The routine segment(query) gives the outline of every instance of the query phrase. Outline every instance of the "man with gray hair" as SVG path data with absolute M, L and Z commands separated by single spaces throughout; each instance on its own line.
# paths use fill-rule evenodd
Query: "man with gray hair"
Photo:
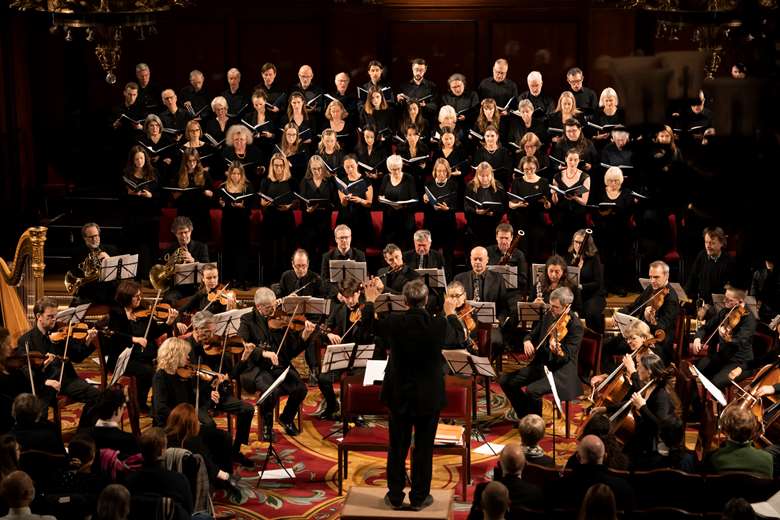
M 568 401 L 576 398 L 580 392 L 580 386 L 577 369 L 578 354 L 583 335 L 583 327 L 576 313 L 571 310 L 573 295 L 568 287 L 559 287 L 550 294 L 548 310 L 523 341 L 524 355 L 531 360 L 527 366 L 511 373 L 502 375 L 499 381 L 502 389 L 512 405 L 519 420 L 529 413 L 542 414 L 542 396 L 552 391 L 544 370 L 545 366 L 551 372 L 561 400 Z M 556 330 L 556 325 L 566 319 L 567 314 L 569 318 L 565 336 L 558 338 Z M 524 392 L 521 387 L 527 387 Z
M 414 445 L 411 481 L 410 501 L 412 509 L 419 510 L 433 502 L 430 492 L 432 473 L 433 443 L 440 413 L 446 402 L 441 350 L 449 328 L 461 327 L 455 309 L 455 298 L 447 298 L 444 303 L 444 315 L 433 316 L 425 310 L 429 290 L 421 280 L 410 281 L 403 287 L 403 294 L 409 309 L 402 313 L 387 313 L 381 320 L 374 320 L 374 303 L 381 292 L 376 278 L 372 278 L 365 286 L 365 307 L 362 314 L 372 321 L 376 337 L 389 347 L 389 358 L 382 386 L 381 399 L 389 407 L 389 446 L 387 460 L 387 478 L 388 492 L 385 497 L 385 503 L 396 510 L 403 507 L 406 478 L 405 464 L 414 428 Z
M 432 236 L 430 231 L 426 229 L 416 230 L 413 236 L 414 249 L 403 252 L 403 263 L 413 269 L 445 268 L 443 255 L 437 249 L 431 249 L 432 241 Z
M 480 100 L 491 98 L 495 100 L 498 108 L 503 115 L 517 106 L 518 86 L 513 80 L 508 79 L 507 75 L 509 66 L 506 59 L 500 58 L 495 61 L 492 71 L 492 76 L 484 79 L 480 83 L 477 90 Z
M 228 107 L 228 117 L 239 117 L 243 112 L 249 108 L 251 100 L 249 95 L 240 87 L 241 75 L 240 71 L 236 68 L 231 68 L 227 71 L 227 75 L 228 88 L 219 94 L 227 101 Z
M 313 112 L 317 114 L 322 114 L 324 107 L 324 90 L 319 86 L 313 83 L 314 75 L 312 66 L 305 64 L 300 67 L 297 75 L 299 80 L 291 89 L 290 95 L 294 92 L 298 92 L 303 95 L 305 103 L 305 109 L 309 112 Z
M 219 349 L 217 354 L 207 352 L 206 347 L 210 347 L 209 352 L 216 346 L 225 348 L 227 343 L 219 342 L 219 338 L 215 337 L 216 320 L 210 311 L 204 310 L 194 314 L 192 318 L 193 331 L 191 336 L 185 340 L 190 343 L 191 349 L 190 359 L 192 363 L 204 364 L 219 372 L 218 378 L 219 384 L 212 392 L 211 401 L 216 403 L 215 408 L 220 411 L 237 416 L 236 433 L 232 448 L 232 457 L 233 461 L 247 467 L 252 467 L 256 464 L 240 451 L 241 445 L 248 445 L 252 419 L 254 415 L 254 407 L 235 397 L 230 380 L 238 378 L 240 371 L 241 364 L 246 363 L 246 359 L 240 363 L 234 366 L 232 353 Z M 215 429 L 216 425 L 210 415 L 202 414 L 201 422 Z M 249 358 L 253 350 L 252 344 L 246 344 L 242 353 L 242 358 Z
M 151 82 L 151 71 L 149 65 L 145 63 L 137 63 L 135 70 L 138 86 L 138 95 L 136 103 L 144 116 L 152 113 L 156 113 L 160 110 L 161 89 L 156 85 Z
M 279 417 L 279 421 L 288 435 L 295 436 L 300 433 L 294 423 L 294 419 L 300 405 L 306 397 L 307 389 L 296 369 L 290 364 L 296 356 L 306 349 L 313 335 L 315 325 L 307 320 L 301 332 L 287 332 L 287 328 L 271 328 L 269 321 L 278 304 L 275 293 L 269 288 L 260 286 L 254 296 L 255 309 L 241 317 L 238 334 L 245 343 L 245 348 L 252 348 L 252 353 L 238 364 L 235 370 L 244 390 L 261 395 L 289 367 L 287 376 L 262 405 L 261 410 L 263 417 L 263 431 L 258 433 L 263 441 L 271 440 L 273 435 L 273 410 L 281 395 L 289 395 L 285 407 Z
M 182 103 L 182 107 L 194 118 L 199 119 L 204 116 L 200 113 L 210 106 L 211 99 L 205 86 L 205 78 L 203 73 L 199 70 L 195 69 L 189 73 L 189 84 L 180 90 L 179 97 Z
M 542 93 L 542 87 L 543 83 L 542 74 L 538 71 L 533 71 L 528 74 L 527 79 L 528 90 L 522 92 L 519 96 L 520 101 L 526 99 L 532 103 L 534 110 L 533 114 L 535 118 L 543 118 L 554 111 L 555 105 L 553 100 L 548 96 Z

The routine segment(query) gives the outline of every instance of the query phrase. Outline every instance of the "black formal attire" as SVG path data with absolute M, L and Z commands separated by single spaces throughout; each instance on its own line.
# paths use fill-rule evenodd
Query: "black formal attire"
M 303 217 L 302 223 L 300 228 L 301 242 L 311 258 L 319 258 L 328 250 L 332 235 L 331 218 L 334 205 L 337 198 L 337 190 L 333 181 L 329 178 L 322 177 L 319 187 L 315 184 L 313 178 L 304 178 L 300 184 L 299 194 L 307 199 L 324 199 L 309 205 L 302 202 L 301 206 Z M 314 211 L 307 211 L 311 207 Z
M 87 303 L 95 305 L 109 305 L 113 304 L 118 283 L 116 281 L 102 282 L 98 280 L 81 285 L 76 292 L 71 306 Z M 107 244 L 101 243 L 99 247 L 101 251 L 105 252 L 110 256 L 114 256 L 118 255 L 118 250 L 114 246 Z M 88 247 L 81 247 L 74 257 L 82 263 L 89 255 L 91 251 Z M 80 273 L 80 269 L 75 272 Z
M 507 79 L 497 83 L 492 76 L 482 80 L 479 85 L 477 90 L 480 100 L 491 98 L 495 100 L 499 108 L 506 106 L 509 102 L 508 110 L 512 110 L 517 107 L 518 89 L 517 85 L 514 81 Z
M 145 180 L 137 178 L 131 174 L 126 174 L 123 178 L 120 190 L 120 199 L 123 210 L 123 236 L 124 240 L 123 247 L 125 251 L 138 252 L 139 256 L 136 277 L 139 279 L 149 272 L 153 262 L 158 257 L 159 243 L 158 239 L 160 215 L 159 188 L 156 179 Z M 151 193 L 151 198 L 138 196 L 135 194 L 144 189 Z M 142 186 L 138 184 L 149 182 Z
M 266 432 L 271 432 L 273 424 L 273 410 L 281 395 L 288 395 L 285 407 L 278 419 L 284 424 L 291 424 L 308 390 L 291 362 L 307 345 L 308 341 L 301 341 L 297 334 L 289 334 L 279 354 L 279 365 L 274 366 L 268 359 L 262 356 L 261 352 L 265 349 L 276 352 L 282 340 L 285 330 L 270 330 L 267 319 L 255 309 L 251 312 L 242 316 L 239 334 L 244 340 L 253 343 L 258 347 L 249 358 L 236 367 L 242 387 L 248 392 L 262 395 L 289 365 L 290 369 L 285 379 L 261 406 Z
M 536 324 L 524 341 L 531 341 L 536 349 L 535 355 L 527 366 L 512 373 L 502 375 L 499 381 L 502 389 L 509 400 L 519 420 L 529 413 L 542 415 L 542 396 L 552 391 L 544 370 L 545 365 L 552 373 L 560 399 L 566 402 L 574 399 L 582 392 L 577 370 L 579 348 L 583 337 L 583 328 L 576 313 L 569 311 L 570 319 L 567 327 L 568 332 L 559 344 L 564 355 L 558 356 L 551 351 L 549 337 L 540 346 L 540 342 L 558 318 L 547 312 Z M 526 390 L 521 389 L 525 386 Z
M 594 90 L 584 86 L 578 91 L 574 91 L 570 89 L 569 90 L 574 96 L 577 109 L 586 113 L 591 114 L 598 110 L 598 97 Z
M 595 172 L 600 165 L 599 154 L 593 143 L 582 135 L 578 141 L 571 141 L 564 135 L 556 144 L 553 148 L 551 156 L 559 160 L 560 162 L 565 164 L 567 154 L 569 150 L 574 149 L 578 150 L 580 159 L 579 168 L 584 169 L 586 163 L 591 166 L 591 171 Z
M 460 282 L 464 287 L 467 300 L 495 303 L 496 318 L 502 324 L 508 315 L 506 290 L 504 281 L 502 276 L 492 271 L 486 271 L 480 276 L 472 270 L 455 275 L 454 280 Z M 504 346 L 504 341 L 501 329 L 496 327 L 490 327 L 490 350 L 489 357 L 494 358 L 502 354 Z
M 487 246 L 494 242 L 495 228 L 499 224 L 506 209 L 506 197 L 503 186 L 500 182 L 496 181 L 496 191 L 489 187 L 485 188 L 477 187 L 472 183 L 467 187 L 464 200 L 464 209 L 467 225 L 467 236 L 469 245 L 467 251 L 476 246 Z M 477 208 L 490 212 L 485 214 L 477 214 Z M 487 202 L 494 204 L 485 204 L 480 208 L 473 200 L 483 204 Z
M 43 384 L 48 379 L 59 381 L 62 372 L 62 379 L 60 393 L 67 396 L 75 401 L 85 403 L 79 421 L 80 427 L 90 425 L 94 419 L 92 411 L 96 401 L 100 394 L 99 390 L 79 377 L 74 368 L 72 362 L 80 363 L 92 353 L 95 348 L 71 338 L 68 345 L 67 359 L 63 370 L 62 359 L 56 359 L 45 368 L 37 369 L 33 368 L 34 373 L 33 377 L 36 382 L 36 395 L 49 406 L 56 406 L 57 392 L 52 388 Z M 51 353 L 60 356 L 64 355 L 65 341 L 55 343 L 35 325 L 31 330 L 19 337 L 15 354 L 24 355 L 26 351 L 24 346 L 28 343 L 30 352 Z M 27 374 L 25 366 L 22 370 Z
M 218 314 L 227 311 L 227 305 L 223 304 L 219 301 L 219 295 L 222 290 L 219 285 L 208 292 L 202 287 L 177 310 L 182 313 L 196 313 L 204 309 L 208 306 L 207 310 L 213 314 Z M 209 300 L 209 295 L 215 299 L 212 301 Z
M 303 277 L 298 277 L 294 270 L 287 270 L 282 275 L 279 282 L 279 289 L 277 295 L 280 297 L 285 297 L 295 292 L 296 296 L 303 296 L 324 297 L 323 286 L 321 277 L 315 272 L 311 271 L 307 271 Z
M 549 137 L 547 129 L 547 121 L 543 118 L 532 118 L 530 125 L 526 125 L 524 121 L 521 117 L 513 115 L 510 121 L 510 125 L 508 137 L 508 141 L 519 145 L 522 138 L 528 133 L 532 133 L 536 135 L 543 144 L 549 143 Z M 524 150 L 518 149 L 518 155 L 524 155 Z
M 446 264 L 442 253 L 432 248 L 427 255 L 421 255 L 416 252 L 416 250 L 408 250 L 403 253 L 403 263 L 411 269 L 421 269 L 444 268 Z
M 512 312 L 515 307 L 511 300 L 517 301 L 521 295 L 526 295 L 528 292 L 528 278 L 529 266 L 524 253 L 518 246 L 513 251 L 505 265 L 513 266 L 517 268 L 517 289 L 507 289 L 507 294 L 508 306 Z M 504 255 L 495 243 L 487 248 L 489 265 L 498 265 Z
M 715 332 L 708 344 L 707 357 L 701 359 L 696 362 L 696 367 L 720 389 L 724 389 L 731 384 L 727 374 L 734 368 L 741 367 L 744 371 L 747 367 L 747 363 L 753 359 L 753 337 L 755 333 L 757 321 L 749 310 L 733 330 L 729 342 L 716 330 L 723 321 L 730 309 L 724 308 L 718 312 L 696 331 L 696 337 L 704 342 Z
M 557 248 L 561 251 L 565 244 L 569 243 L 573 234 L 577 231 L 586 227 L 586 218 L 587 208 L 575 200 L 566 197 L 558 193 L 558 201 L 555 205 L 555 219 Z M 565 184 L 562 170 L 554 175 L 553 182 L 558 188 L 564 191 L 581 186 L 585 190 L 585 181 L 590 178 L 588 174 L 584 172 L 580 172 L 579 177 L 575 182 L 570 185 Z M 571 194 L 577 194 L 576 190 Z
M 185 297 L 193 295 L 198 289 L 197 283 L 174 285 L 171 289 L 165 292 L 164 299 L 166 302 L 173 303 Z M 208 244 L 192 240 L 185 246 L 195 262 L 202 263 L 209 263 L 209 257 Z M 176 251 L 179 247 L 178 242 L 165 251 L 159 261 L 164 264 L 166 255 L 174 255 Z
M 419 274 L 407 265 L 403 265 L 402 267 L 392 272 L 387 266 L 378 270 L 378 276 L 383 276 L 384 290 L 383 292 L 398 295 L 402 294 L 404 285 L 409 282 L 420 278 Z
M 322 255 L 320 275 L 323 285 L 323 289 L 325 297 L 335 298 L 337 291 L 336 284 L 330 282 L 330 260 L 352 260 L 356 262 L 365 262 L 366 258 L 365 254 L 362 250 L 351 247 L 343 254 L 338 248 L 334 248 Z
M 248 110 L 251 106 L 251 97 L 239 87 L 236 92 L 232 92 L 230 88 L 224 90 L 219 94 L 227 100 L 228 109 L 227 107 L 228 116 L 232 118 L 240 118 L 246 110 Z
M 297 92 L 302 94 L 304 98 L 305 108 L 309 113 L 314 112 L 314 115 L 319 119 L 323 113 L 326 105 L 324 96 L 325 92 L 320 86 L 310 83 L 308 87 L 304 89 L 298 81 L 291 89 L 290 94 Z
M 447 105 L 452 106 L 455 110 L 458 117 L 456 125 L 461 132 L 472 124 L 479 106 L 480 100 L 477 92 L 464 90 L 463 94 L 459 96 L 454 95 L 450 90 L 441 96 L 441 102 L 442 106 Z M 465 119 L 460 119 L 461 114 Z
M 580 272 L 580 280 L 582 304 L 582 314 L 588 328 L 603 335 L 604 327 L 604 320 L 603 313 L 606 306 L 606 291 L 604 279 L 604 268 L 598 255 L 594 256 L 585 256 Z M 569 264 L 577 266 L 578 264 Z
M 634 256 L 632 248 L 634 230 L 631 225 L 631 218 L 635 204 L 633 196 L 626 190 L 621 190 L 613 200 L 603 189 L 599 196 L 590 201 L 597 204 L 599 209 L 592 213 L 595 230 L 599 239 L 600 251 L 603 255 L 605 268 L 609 274 L 607 282 L 607 289 L 613 292 L 625 292 L 626 288 L 630 286 L 633 269 L 630 261 Z
M 442 185 L 438 185 L 434 179 L 427 180 L 425 188 L 439 201 L 447 205 L 447 209 L 438 209 L 428 202 L 424 207 L 424 227 L 430 231 L 435 240 L 437 246 L 443 253 L 443 261 L 448 280 L 451 276 L 454 260 L 454 253 L 456 234 L 456 217 L 455 213 L 459 199 L 458 194 L 458 181 L 451 177 Z
M 13 427 L 10 432 L 16 439 L 22 452 L 32 450 L 36 450 L 56 454 L 65 454 L 66 452 L 58 431 L 53 423 L 45 419 L 42 419 L 31 424 L 21 424 L 17 422 Z
M 318 154 L 323 160 L 330 175 L 334 177 L 338 175 L 343 176 L 343 163 L 344 153 L 340 150 L 335 150 L 331 153 L 326 152 L 323 148 L 322 150 L 318 150 Z
M 396 209 L 387 204 L 382 204 L 383 212 L 382 241 L 386 244 L 393 243 L 403 249 L 411 244 L 415 226 L 414 213 L 416 206 L 415 202 Z M 415 180 L 411 175 L 404 173 L 399 183 L 394 185 L 389 174 L 384 177 L 380 186 L 379 194 L 391 201 L 419 200 Z
M 226 133 L 229 128 L 239 122 L 239 119 L 228 116 L 224 128 L 217 118 L 210 118 L 205 121 L 203 125 L 203 133 L 206 140 L 220 152 L 225 146 Z M 224 161 L 214 161 L 220 165 L 218 169 L 210 172 L 215 177 L 222 178 L 226 169 Z
M 253 138 L 252 144 L 260 153 L 260 166 L 267 167 L 274 149 L 275 140 L 277 133 L 270 110 L 266 109 L 262 115 L 253 109 L 246 113 L 242 116 L 240 122 L 251 131 Z M 271 136 L 265 136 L 262 132 L 270 132 Z
M 7 433 L 13 426 L 15 421 L 12 415 L 12 406 L 15 399 L 20 393 L 30 392 L 30 386 L 29 379 L 25 379 L 25 375 L 20 369 L 12 370 L 0 370 L 0 434 Z
M 549 299 L 550 295 L 554 289 L 547 281 L 546 276 L 541 280 L 541 284 L 538 283 L 535 285 L 531 283 L 530 287 L 528 300 L 532 301 L 536 300 L 539 295 L 538 290 L 538 285 L 541 285 L 542 291 L 541 297 L 545 303 L 549 303 Z M 567 277 L 565 282 L 560 283 L 558 286 L 564 286 L 570 289 L 573 295 L 573 301 L 570 308 L 579 315 L 582 311 L 583 308 L 581 291 L 579 287 L 572 284 Z
M 169 178 L 173 172 L 176 153 L 176 142 L 168 135 L 162 132 L 156 142 L 146 134 L 142 134 L 137 142 L 140 145 L 147 151 L 151 164 L 157 169 L 161 179 Z M 166 164 L 166 159 L 171 162 Z
M 548 238 L 549 225 L 545 217 L 548 210 L 544 208 L 543 199 L 550 200 L 550 191 L 548 179 L 540 177 L 534 182 L 528 182 L 522 176 L 518 176 L 512 181 L 511 193 L 527 199 L 528 206 L 514 209 L 508 208 L 509 219 L 515 230 L 522 229 L 526 233 L 523 238 L 528 256 L 533 261 L 541 262 L 547 257 L 547 253 L 551 248 L 552 244 Z M 508 202 L 518 202 L 511 197 L 507 197 Z
M 410 100 L 420 100 L 426 104 L 420 107 L 422 113 L 428 121 L 432 123 L 436 118 L 439 108 L 437 87 L 435 83 L 427 79 L 423 78 L 419 84 L 415 83 L 413 79 L 399 85 L 399 92 L 403 94 Z M 406 98 L 401 102 L 401 106 L 405 108 Z
M 368 245 L 373 242 L 373 230 L 370 209 L 362 204 L 345 200 L 339 203 L 336 225 L 345 224 L 352 230 L 352 241 L 356 246 L 365 248 Z M 371 186 L 370 179 L 362 177 L 355 181 L 351 181 L 345 176 L 340 179 L 349 186 L 353 182 L 357 183 L 350 186 L 344 191 L 349 194 L 362 199 L 366 199 L 368 190 Z
M 691 300 L 695 301 L 700 298 L 706 303 L 712 304 L 712 293 L 723 294 L 725 284 L 733 284 L 737 281 L 737 264 L 733 257 L 724 250 L 717 258 L 710 257 L 705 250 L 701 250 L 693 262 L 684 290 Z
M 95 447 L 96 455 L 99 454 L 101 449 L 109 449 L 118 451 L 122 460 L 131 455 L 140 453 L 140 447 L 137 438 L 131 433 L 122 430 L 117 426 L 97 425 L 91 428 L 90 433 L 95 443 Z
M 163 128 L 167 131 L 175 131 L 175 135 L 183 135 L 186 125 L 192 117 L 187 111 L 177 107 L 177 111 L 173 113 L 166 109 L 165 111 L 161 112 L 159 116 L 163 124 Z
M 267 94 L 267 104 L 273 105 L 279 109 L 279 112 L 276 112 L 277 116 L 287 108 L 287 104 L 288 99 L 286 91 L 281 87 L 280 87 L 278 82 L 274 81 L 269 87 L 264 82 L 259 84 L 254 87 L 253 91 L 260 89 L 264 90 Z
M 493 151 L 489 151 L 483 146 L 478 147 L 473 156 L 472 160 L 472 164 L 475 169 L 481 162 L 487 162 L 493 168 L 494 178 L 504 186 L 509 186 L 512 178 L 513 165 L 514 161 L 511 152 L 500 144 L 497 149 Z
M 404 162 L 404 168 L 405 172 L 412 176 L 415 181 L 415 188 L 418 193 L 423 191 L 424 181 L 430 168 L 428 159 L 429 155 L 429 150 L 427 146 L 420 137 L 413 154 L 407 142 L 399 144 L 397 148 L 397 154 L 401 156 Z
M 188 101 L 193 110 L 186 109 L 192 118 L 196 118 L 204 120 L 212 116 L 210 105 L 212 98 L 207 91 L 205 85 L 201 87 L 201 89 L 196 91 L 192 85 L 187 85 L 181 89 L 178 96 L 178 100 L 183 108 Z
M 495 475 L 499 468 L 494 469 L 494 476 L 493 480 L 504 484 L 509 492 L 510 508 L 506 517 L 509 518 L 522 518 L 522 512 L 518 510 L 522 508 L 538 510 L 544 507 L 544 496 L 542 488 L 535 484 L 525 481 L 518 474 L 510 475 L 503 475 L 497 478 Z M 471 510 L 470 510 L 466 520 L 481 520 L 484 518 L 481 503 L 482 495 L 488 482 L 481 482 L 475 487 Z
M 193 239 L 206 243 L 211 237 L 211 218 L 210 211 L 214 204 L 213 195 L 209 198 L 204 192 L 208 190 L 214 191 L 211 175 L 207 171 L 204 175 L 204 181 L 202 185 L 196 185 L 192 175 L 188 175 L 188 181 L 185 187 L 188 191 L 178 191 L 178 176 L 171 179 L 170 187 L 162 189 L 170 192 L 173 199 L 173 204 L 177 211 L 177 216 L 184 216 L 189 217 L 193 224 Z
M 447 154 L 442 148 L 437 147 L 433 149 L 430 162 L 433 166 L 439 158 L 444 158 L 449 164 L 451 171 L 457 171 L 461 174 L 452 176 L 447 180 L 453 182 L 456 188 L 451 197 L 447 201 L 448 206 L 454 209 L 460 208 L 465 190 L 465 178 L 470 172 L 469 167 L 472 163 L 465 147 L 456 143 L 455 147 Z M 432 178 L 425 186 L 429 186 L 435 183 Z
M 527 99 L 533 104 L 534 110 L 533 117 L 539 119 L 543 119 L 548 115 L 555 111 L 555 104 L 554 100 L 542 92 L 537 96 L 533 95 L 530 91 L 525 91 L 519 94 L 518 99 L 523 100 Z
M 221 151 L 223 160 L 223 164 L 226 172 L 232 163 L 237 162 L 241 164 L 244 169 L 245 173 L 247 179 L 256 190 L 259 186 L 261 178 L 258 168 L 266 166 L 262 162 L 263 158 L 259 149 L 253 145 L 246 145 L 244 154 L 238 154 L 232 145 L 225 144 Z M 214 175 L 218 179 L 224 179 L 227 175 Z
M 357 153 L 358 165 L 361 172 L 373 188 L 374 197 L 373 202 L 373 207 L 378 208 L 377 194 L 382 181 L 382 177 L 386 172 L 386 160 L 388 156 L 385 146 L 381 144 L 378 140 L 369 152 L 367 148 L 362 142 L 357 148 Z M 376 178 L 369 178 L 367 174 L 374 176 L 379 176 Z
M 294 153 L 283 153 L 287 159 L 290 165 L 290 169 L 294 186 L 298 186 L 304 177 L 308 166 L 308 161 L 311 156 L 310 150 L 308 145 L 301 143 L 296 152 Z M 275 153 L 277 152 L 282 153 L 278 145 L 275 145 Z
M 243 190 L 234 192 L 229 192 L 226 182 L 216 193 L 222 207 L 222 259 L 223 279 L 233 281 L 233 285 L 243 286 L 247 284 L 249 280 L 248 271 L 250 255 L 250 221 L 252 208 L 254 204 L 254 196 L 247 196 L 253 194 L 251 186 L 245 186 Z M 233 200 L 239 197 L 246 197 L 238 200 Z
M 292 209 L 283 209 L 279 206 L 285 206 L 294 202 L 294 185 L 292 179 L 284 181 L 272 181 L 268 176 L 261 181 L 260 192 L 274 199 L 275 203 L 263 208 L 262 232 L 260 236 L 260 249 L 264 268 L 263 279 L 266 285 L 277 280 L 291 256 L 294 248 L 295 226 L 294 215 Z
M 302 143 L 308 146 L 311 145 L 313 140 L 317 134 L 318 123 L 314 115 L 306 113 L 299 125 L 296 121 L 295 116 L 290 117 L 285 111 L 281 117 L 278 127 L 279 132 L 281 137 L 284 128 L 287 124 L 291 124 L 298 129 L 300 139 Z
M 389 81 L 382 79 L 377 83 L 373 83 L 370 79 L 357 89 L 359 106 L 362 113 L 364 108 L 368 93 L 372 88 L 379 91 L 388 105 L 392 107 L 396 104 L 396 99 Z
M 118 127 L 114 128 L 114 138 L 115 148 L 119 157 L 124 153 L 136 142 L 140 135 L 140 131 L 134 127 L 134 121 L 143 124 L 145 116 L 137 100 L 129 106 L 123 103 L 113 108 L 111 114 L 111 124 L 118 121 L 119 123 Z M 126 117 L 122 117 L 123 113 Z
M 349 92 L 348 90 L 343 93 L 339 93 L 337 88 L 324 96 L 325 100 L 324 104 L 326 108 L 334 100 L 341 102 L 341 103 L 348 114 L 347 119 L 350 128 L 353 129 L 359 123 L 359 105 L 362 105 L 358 98 Z M 354 141 L 352 141 L 353 147 L 354 145 Z
M 154 366 L 157 355 L 158 348 L 156 340 L 164 334 L 171 335 L 172 330 L 170 326 L 152 319 L 150 326 L 149 318 L 130 320 L 124 308 L 112 307 L 109 313 L 108 327 L 114 333 L 107 343 L 108 348 L 102 353 L 108 357 L 106 364 L 108 370 L 113 372 L 120 354 L 127 348 L 133 349 L 124 374 L 135 377 L 138 397 L 138 405 L 145 409 L 154 373 Z M 132 337 L 147 337 L 147 345 L 145 349 L 132 342 Z M 147 326 L 150 333 L 146 334 Z
M 605 114 L 603 107 L 599 107 L 592 115 L 589 122 L 603 128 L 599 129 L 591 125 L 587 125 L 584 129 L 590 138 L 597 134 L 610 133 L 615 126 L 621 125 L 625 125 L 625 112 L 622 107 L 617 107 L 616 112 L 612 115 Z
M 360 128 L 373 127 L 377 133 L 377 144 L 387 142 L 391 138 L 395 124 L 395 119 L 390 108 L 386 109 L 372 109 L 371 113 L 363 111 L 360 117 Z
M 668 294 L 665 295 L 663 304 L 656 312 L 656 325 L 648 323 L 652 334 L 659 329 L 663 329 L 665 333 L 665 340 L 656 344 L 657 351 L 667 364 L 673 360 L 673 345 L 675 338 L 675 333 L 677 318 L 680 311 L 680 307 L 679 300 L 674 290 L 673 291 L 670 286 Z M 648 301 L 657 291 L 653 290 L 652 286 L 648 285 L 640 295 L 629 305 L 620 310 L 621 313 L 630 314 L 646 322 L 644 315 L 644 308 L 636 310 L 639 305 Z M 621 354 L 625 352 L 610 352 L 610 348 L 606 348 L 604 353 L 617 354 Z
M 373 324 L 375 334 L 389 346 L 390 354 L 382 386 L 381 399 L 390 409 L 389 428 L 390 443 L 387 459 L 387 478 L 390 501 L 400 503 L 403 498 L 405 482 L 405 461 L 410 445 L 414 427 L 414 444 L 410 498 L 412 504 L 421 504 L 429 494 L 432 475 L 433 444 L 440 411 L 446 404 L 446 398 L 441 348 L 445 340 L 448 327 L 460 327 L 456 315 L 432 317 L 425 309 L 413 308 L 401 314 L 389 314 L 379 320 L 373 320 L 374 304 L 367 302 L 363 313 Z
M 559 480 L 545 488 L 546 501 L 548 505 L 557 508 L 563 507 L 572 508 L 577 508 L 581 505 L 588 490 L 592 486 L 596 484 L 605 484 L 611 489 L 615 496 L 617 509 L 626 512 L 631 512 L 634 508 L 635 499 L 633 489 L 624 478 L 610 474 L 606 465 L 600 464 L 580 464 L 573 467 L 571 474 L 567 474 Z
M 158 113 L 160 109 L 161 97 L 162 89 L 157 85 L 150 82 L 145 86 L 141 86 L 139 82 L 138 94 L 136 102 L 144 116 Z
M 351 320 L 352 309 L 342 302 L 338 301 L 332 304 L 330 313 L 326 320 L 325 324 L 328 330 L 342 337 L 342 343 L 355 343 L 356 347 L 360 345 L 368 345 L 374 343 L 374 339 L 370 321 L 365 312 L 361 310 L 359 320 L 355 324 Z M 318 377 L 318 386 L 323 396 L 325 404 L 324 414 L 328 415 L 338 410 L 338 404 L 334 389 L 334 382 L 340 378 L 342 371 L 328 370 L 320 373 Z M 360 373 L 363 368 L 353 368 L 346 371 L 351 374 Z M 373 358 L 378 359 L 379 353 L 376 344 Z M 354 354 L 357 355 L 357 349 Z
M 165 497 L 169 497 L 189 515 L 193 513 L 194 507 L 192 493 L 188 479 L 184 474 L 165 469 L 160 463 L 145 463 L 141 470 L 130 474 L 127 479 L 126 485 L 132 496 L 144 494 L 157 495 Z
M 614 142 L 610 142 L 601 149 L 601 168 L 605 170 L 612 166 L 619 167 L 624 176 L 623 188 L 629 188 L 641 192 L 645 191 L 642 185 L 640 176 L 635 163 L 634 148 L 630 143 L 622 148 L 618 148 Z

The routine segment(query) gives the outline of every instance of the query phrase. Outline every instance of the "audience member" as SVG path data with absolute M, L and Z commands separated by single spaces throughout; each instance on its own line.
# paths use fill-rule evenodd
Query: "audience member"
M 526 462 L 547 467 L 554 467 L 555 463 L 554 459 L 546 454 L 539 444 L 544 436 L 545 428 L 545 424 L 543 418 L 536 414 L 528 414 L 520 420 L 518 427 Z
M 504 520 L 505 516 L 510 504 L 510 498 L 508 490 L 506 486 L 499 482 L 489 482 L 485 488 L 480 501 L 483 512 L 483 516 L 484 520 Z
M 104 448 L 118 451 L 122 459 L 140 452 L 137 439 L 133 434 L 123 431 L 120 426 L 120 421 L 126 408 L 126 397 L 124 391 L 121 387 L 114 387 L 103 391 L 95 407 L 95 412 L 98 419 L 91 431 L 96 447 L 97 454 Z
M 24 393 L 17 396 L 12 407 L 12 414 L 15 420 L 15 424 L 11 431 L 20 444 L 22 451 L 35 450 L 58 454 L 64 454 L 65 450 L 61 439 L 54 425 L 44 418 L 45 409 L 42 402 L 35 396 L 29 393 Z
M 97 505 L 97 513 L 93 520 L 127 520 L 130 512 L 130 494 L 128 490 L 125 486 L 118 484 L 110 484 L 99 495 Z
M 710 455 L 708 462 L 705 466 L 718 473 L 730 471 L 742 471 L 751 472 L 769 478 L 773 478 L 773 462 L 772 455 L 753 446 L 753 440 L 758 430 L 758 423 L 751 410 L 733 406 L 725 409 L 720 420 L 721 429 L 725 434 L 727 439 L 724 445 Z
M 21 520 L 56 520 L 55 516 L 33 514 L 30 509 L 30 505 L 35 497 L 35 488 L 32 480 L 29 475 L 21 471 L 14 471 L 0 482 L 0 494 L 3 498 L 9 507 L 9 513 L 1 518 L 0 520 L 12 519 Z

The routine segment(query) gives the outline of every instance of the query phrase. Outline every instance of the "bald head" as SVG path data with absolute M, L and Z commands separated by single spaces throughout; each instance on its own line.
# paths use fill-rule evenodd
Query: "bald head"
M 312 81 L 313 77 L 313 72 L 312 68 L 308 65 L 303 65 L 299 68 L 298 75 L 301 87 L 305 89 L 309 87 Z
M 588 435 L 583 437 L 578 446 L 577 451 L 579 459 L 582 464 L 602 464 L 605 456 L 605 448 L 603 443 L 600 438 L 594 435 Z
M 501 468 L 506 475 L 520 474 L 525 466 L 526 462 L 523 447 L 519 442 L 512 442 L 505 446 L 500 455 Z
M 472 249 L 470 257 L 471 264 L 473 271 L 477 274 L 481 274 L 486 271 L 488 259 L 488 254 L 486 248 L 479 246 Z

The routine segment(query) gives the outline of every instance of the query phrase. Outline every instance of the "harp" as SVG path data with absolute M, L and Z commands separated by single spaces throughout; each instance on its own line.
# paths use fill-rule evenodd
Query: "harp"
M 33 309 L 35 302 L 43 296 L 44 256 L 44 246 L 47 231 L 47 227 L 33 227 L 27 229 L 21 236 L 17 244 L 13 259 L 9 262 L 0 257 L 0 306 L 3 324 L 10 332 L 13 342 L 30 328 L 34 318 Z

